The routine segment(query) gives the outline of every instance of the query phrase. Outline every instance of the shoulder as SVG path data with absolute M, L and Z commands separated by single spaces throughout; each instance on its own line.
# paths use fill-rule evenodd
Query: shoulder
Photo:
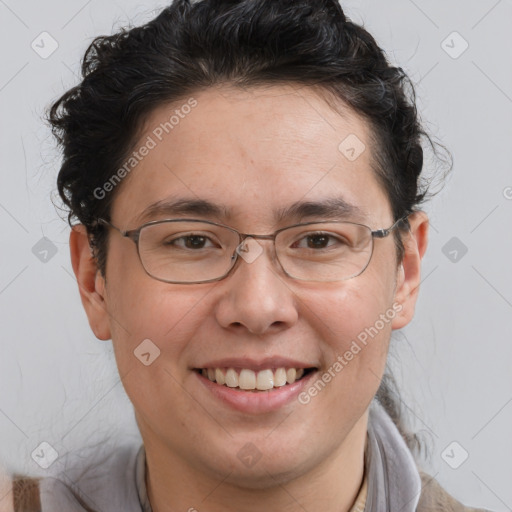
M 43 478 L 15 475 L 12 480 L 11 487 L 9 495 L 5 496 L 5 501 L 0 502 L 0 512 L 43 512 L 49 510 L 42 498 L 43 488 L 46 492 L 50 490 L 53 495 L 55 500 L 52 504 L 52 510 L 63 510 L 64 505 L 67 512 L 94 512 L 81 498 L 77 493 L 58 479 L 50 477 Z
M 28 512 L 41 512 L 41 506 L 39 492 L 39 478 L 33 478 L 15 474 L 11 476 L 2 475 L 2 481 L 0 487 L 0 512 L 15 512 L 19 511 Z
M 21 510 L 24 512 L 40 512 L 39 491 L 39 478 L 30 478 L 16 473 L 12 473 L 0 466 L 0 512 L 14 512 Z
M 0 465 L 0 512 L 13 512 L 13 498 L 12 494 L 13 490 L 12 481 L 10 476 Z
M 416 512 L 432 512 L 436 511 L 451 512 L 492 512 L 486 509 L 478 509 L 465 506 L 453 497 L 431 476 L 423 471 L 419 470 L 421 479 L 422 489 Z
M 10 481 L 10 496 L 6 495 L 5 500 L 0 501 L 0 512 L 43 512 L 61 510 L 68 512 L 93 512 L 98 509 L 107 512 L 116 512 L 120 510 L 127 512 L 140 512 L 140 505 L 137 491 L 135 474 L 137 455 L 140 451 L 140 446 L 130 446 L 118 447 L 114 452 L 104 453 L 78 463 L 76 458 L 52 476 L 32 477 L 25 475 L 14 475 Z

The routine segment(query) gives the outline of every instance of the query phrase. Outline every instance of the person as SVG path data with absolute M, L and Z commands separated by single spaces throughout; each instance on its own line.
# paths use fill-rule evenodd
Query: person
M 120 511 L 264 511 L 268 510 L 383 511 L 468 511 L 417 463 L 419 437 L 407 429 L 392 378 L 386 366 L 392 332 L 406 326 L 413 318 L 421 277 L 421 261 L 428 243 L 428 218 L 420 206 L 430 196 L 423 175 L 423 143 L 437 148 L 421 125 L 410 80 L 402 69 L 392 65 L 369 32 L 346 17 L 337 0 L 176 0 L 149 23 L 94 40 L 84 56 L 81 81 L 53 104 L 47 117 L 64 154 L 57 187 L 69 212 L 71 260 L 85 311 L 95 337 L 112 341 L 119 373 L 133 408 L 143 444 L 109 454 L 90 466 L 87 477 L 29 479 L 16 474 L 12 484 L 13 510 Z

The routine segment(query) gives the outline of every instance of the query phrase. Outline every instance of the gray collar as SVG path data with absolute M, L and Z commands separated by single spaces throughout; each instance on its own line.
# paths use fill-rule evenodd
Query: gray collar
M 411 453 L 399 431 L 381 404 L 375 398 L 370 405 L 368 427 L 368 443 L 365 455 L 365 464 L 368 469 L 368 488 L 365 512 L 415 512 L 419 501 L 422 487 L 421 480 L 416 463 Z

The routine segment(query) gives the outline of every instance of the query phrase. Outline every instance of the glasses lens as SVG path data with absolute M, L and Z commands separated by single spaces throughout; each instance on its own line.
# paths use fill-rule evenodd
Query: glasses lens
M 138 244 L 141 261 L 148 274 L 160 280 L 176 282 L 194 282 L 211 280 L 221 277 L 231 268 L 231 257 L 238 244 L 239 237 L 235 232 L 228 229 L 199 221 L 168 221 L 145 226 L 141 231 Z
M 370 261 L 373 245 L 373 239 L 370 228 L 362 225 L 349 223 L 319 223 L 290 228 L 279 233 L 276 239 L 276 247 L 278 258 L 284 270 L 292 277 L 303 280 L 320 281 L 339 281 L 349 279 L 358 275 L 364 270 Z

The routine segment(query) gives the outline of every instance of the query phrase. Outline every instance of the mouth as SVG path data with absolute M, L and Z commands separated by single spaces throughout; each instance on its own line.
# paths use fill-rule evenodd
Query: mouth
M 220 386 L 235 389 L 235 390 L 256 393 L 269 391 L 275 388 L 285 388 L 303 379 L 318 369 L 316 367 L 304 368 L 284 367 L 272 368 L 268 368 L 257 371 L 247 368 L 217 367 L 215 368 L 195 368 L 193 370 L 203 377 Z

